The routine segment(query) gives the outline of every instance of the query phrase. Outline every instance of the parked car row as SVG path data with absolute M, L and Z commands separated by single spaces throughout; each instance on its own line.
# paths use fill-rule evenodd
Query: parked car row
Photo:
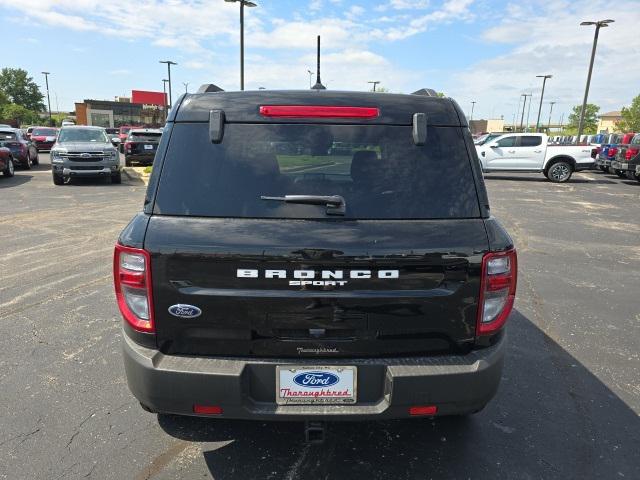
M 601 171 L 617 175 L 621 178 L 625 178 L 640 181 L 640 133 L 627 133 L 625 134 L 611 134 L 601 146 L 597 148 L 596 165 Z
M 30 139 L 26 138 L 22 130 L 14 128 L 0 127 L 0 147 L 3 159 L 2 163 L 3 167 L 1 170 L 5 176 L 13 176 L 16 167 L 20 167 L 26 169 L 31 169 L 32 165 L 36 165 L 39 163 L 38 150 L 34 143 Z

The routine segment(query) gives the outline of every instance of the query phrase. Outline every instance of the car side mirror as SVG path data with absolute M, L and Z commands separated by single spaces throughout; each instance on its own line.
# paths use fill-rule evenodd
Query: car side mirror
M 495 144 L 490 144 L 489 147 L 492 148 L 497 148 L 499 147 L 498 144 L 497 144 L 493 143 Z
M 113 137 L 112 136 L 111 141 L 114 145 L 117 144 L 121 143 L 121 141 L 119 137 Z

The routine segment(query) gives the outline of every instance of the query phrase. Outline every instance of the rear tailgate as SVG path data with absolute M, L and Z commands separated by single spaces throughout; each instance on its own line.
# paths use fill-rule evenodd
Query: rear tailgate
M 338 222 L 262 219 L 227 219 L 159 216 L 155 215 L 150 219 L 144 248 L 152 254 L 154 305 L 158 344 L 165 353 L 203 355 L 278 356 L 376 356 L 449 352 L 461 348 L 474 340 L 482 254 L 488 250 L 487 234 L 482 219 L 391 221 L 350 221 Z M 198 307 L 203 314 L 195 318 L 180 318 L 169 313 L 170 306 L 186 304 Z

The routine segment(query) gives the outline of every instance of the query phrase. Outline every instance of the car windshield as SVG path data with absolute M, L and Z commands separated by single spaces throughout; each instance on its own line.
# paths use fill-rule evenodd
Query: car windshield
M 104 130 L 91 128 L 81 129 L 83 128 L 70 128 L 61 130 L 57 141 L 61 143 L 68 142 L 84 142 L 107 143 L 109 142 L 105 133 Z
M 482 145 L 498 137 L 503 135 L 503 133 L 491 133 L 483 136 L 477 139 L 474 143 L 477 145 Z
M 32 130 L 32 135 L 35 136 L 53 136 L 57 135 L 57 130 L 52 128 L 40 128 Z
M 346 203 L 343 219 L 403 219 L 476 218 L 480 215 L 470 159 L 465 149 L 454 149 L 450 147 L 464 141 L 460 129 L 445 127 L 428 127 L 427 145 L 419 146 L 414 145 L 411 126 L 280 124 L 229 124 L 225 129 L 223 142 L 215 145 L 210 141 L 208 124 L 176 124 L 173 128 L 156 198 L 155 213 L 185 216 L 327 219 L 327 203 Z M 306 200 L 290 197 L 302 194 Z
M 131 127 L 120 127 L 120 132 L 123 133 L 128 133 L 131 129 Z

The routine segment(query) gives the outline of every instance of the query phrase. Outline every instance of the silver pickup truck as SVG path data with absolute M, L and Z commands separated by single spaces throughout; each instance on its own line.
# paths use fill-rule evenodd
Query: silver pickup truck
M 53 181 L 54 185 L 63 185 L 67 179 L 74 177 L 88 177 L 95 176 L 110 177 L 112 183 L 121 184 L 121 167 L 118 152 L 104 128 L 87 126 L 66 126 L 61 129 L 58 135 L 57 140 L 50 152 L 51 157 Z

